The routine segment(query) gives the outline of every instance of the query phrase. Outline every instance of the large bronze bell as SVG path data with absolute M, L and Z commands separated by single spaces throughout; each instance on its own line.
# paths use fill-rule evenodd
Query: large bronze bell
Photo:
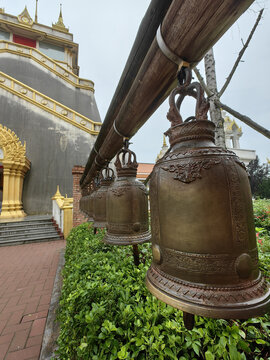
M 136 179 L 137 169 L 138 165 L 135 153 L 129 150 L 126 145 L 123 149 L 118 152 L 116 159 L 115 165 L 117 172 L 117 179 L 108 190 L 107 201 L 107 232 L 104 238 L 104 242 L 116 245 L 134 245 L 150 241 L 151 237 L 151 234 L 149 230 L 148 213 L 148 196 L 146 187 L 141 182 Z
M 187 82 L 173 90 L 170 96 L 170 109 L 167 116 L 171 123 L 171 127 L 166 133 L 169 137 L 171 149 L 154 167 L 150 182 L 150 195 L 153 261 L 147 273 L 146 284 L 151 293 L 161 300 L 187 313 L 215 318 L 234 319 L 242 319 L 262 315 L 270 308 L 270 291 L 258 268 L 258 256 L 253 217 L 252 199 L 248 177 L 244 165 L 233 152 L 215 146 L 214 141 L 215 125 L 207 119 L 208 104 L 203 96 L 203 91 L 199 84 Z M 181 103 L 186 94 L 197 98 L 196 117 L 192 117 L 183 122 L 179 112 Z M 174 99 L 179 95 L 176 103 Z
M 106 167 L 100 171 L 99 178 L 98 180 L 99 186 L 93 195 L 94 199 L 93 200 L 93 217 L 94 221 L 93 226 L 95 228 L 105 228 L 107 224 L 106 207 L 106 202 L 108 189 L 114 180 L 114 173 L 112 169 L 108 167 Z

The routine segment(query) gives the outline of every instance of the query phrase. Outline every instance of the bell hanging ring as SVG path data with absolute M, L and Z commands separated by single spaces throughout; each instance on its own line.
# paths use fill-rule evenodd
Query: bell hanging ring
M 107 232 L 103 241 L 110 244 L 117 245 L 134 245 L 150 241 L 151 237 L 151 234 L 149 230 L 148 211 L 148 195 L 146 187 L 141 182 L 136 179 L 137 169 L 138 165 L 135 153 L 128 149 L 127 145 L 117 153 L 115 165 L 117 173 L 117 179 L 108 190 L 107 201 Z
M 172 150 L 156 163 L 150 181 L 150 197 L 153 263 L 147 273 L 146 284 L 151 293 L 164 302 L 187 313 L 215 318 L 234 319 L 243 319 L 265 314 L 270 308 L 270 291 L 258 268 L 258 255 L 253 216 L 252 199 L 248 177 L 244 165 L 233 152 L 214 146 L 215 125 L 207 119 L 208 104 L 203 95 L 203 91 L 199 83 L 186 83 L 173 90 L 169 98 L 170 108 L 167 117 L 171 122 L 171 126 L 167 133 Z M 196 116 L 183 121 L 179 111 L 181 103 L 186 95 L 196 98 Z M 176 102 L 175 96 L 179 96 Z
M 98 179 L 99 187 L 95 192 L 93 196 L 94 197 L 93 202 L 93 217 L 94 221 L 93 226 L 95 228 L 105 228 L 107 224 L 106 205 L 107 194 L 109 186 L 113 183 L 114 179 L 114 172 L 111 168 L 107 167 L 101 170 Z

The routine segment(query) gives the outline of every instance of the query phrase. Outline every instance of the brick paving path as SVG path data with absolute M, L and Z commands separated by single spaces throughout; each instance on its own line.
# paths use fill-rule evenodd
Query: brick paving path
M 56 272 L 58 264 L 60 250 L 65 247 L 65 240 L 14 246 L 0 247 L 0 360 L 38 360 L 41 348 L 43 335 L 53 287 Z

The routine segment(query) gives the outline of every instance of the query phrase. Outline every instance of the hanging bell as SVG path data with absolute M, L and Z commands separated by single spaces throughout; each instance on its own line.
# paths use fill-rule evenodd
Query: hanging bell
M 86 208 L 85 212 L 86 212 L 88 217 L 88 221 L 92 222 L 94 221 L 93 216 L 93 205 L 95 194 L 95 188 L 96 190 L 95 184 L 93 179 L 89 185 L 89 193 L 86 198 L 86 203 L 85 208 Z
M 103 241 L 110 244 L 117 245 L 134 245 L 150 241 L 151 237 L 151 234 L 149 230 L 148 213 L 148 195 L 146 187 L 141 182 L 136 179 L 137 169 L 138 165 L 135 153 L 128 149 L 128 145 L 127 142 L 123 149 L 120 150 L 117 155 L 115 165 L 117 172 L 117 179 L 108 190 L 107 201 L 107 232 Z
M 87 216 L 86 207 L 87 201 L 88 191 L 88 187 L 86 186 L 82 191 L 82 195 L 79 202 L 79 206 L 80 210 L 84 212 Z
M 172 150 L 156 163 L 150 181 L 150 196 L 153 262 L 147 273 L 146 284 L 151 293 L 164 302 L 187 313 L 215 318 L 234 319 L 243 319 L 265 314 L 270 307 L 270 291 L 258 268 L 258 256 L 253 216 L 252 199 L 248 177 L 244 165 L 233 152 L 214 146 L 215 125 L 207 119 L 208 104 L 203 95 L 203 91 L 198 82 L 190 84 L 191 72 L 187 70 L 186 83 L 173 90 L 170 96 L 170 109 L 167 116 L 171 123 L 171 127 L 167 132 Z M 186 95 L 197 98 L 196 117 L 191 117 L 183 122 L 179 112 L 181 103 Z
M 99 185 L 98 189 L 94 192 L 93 197 L 93 217 L 94 221 L 93 226 L 95 228 L 105 228 L 107 224 L 106 207 L 106 202 L 107 194 L 109 186 L 113 183 L 114 179 L 114 173 L 112 169 L 108 167 L 104 168 L 100 171 L 99 177 L 97 182 Z
M 88 221 L 93 221 L 93 199 L 94 191 L 93 180 L 89 185 L 84 188 L 81 199 L 80 200 L 80 210 L 83 211 L 88 218 Z

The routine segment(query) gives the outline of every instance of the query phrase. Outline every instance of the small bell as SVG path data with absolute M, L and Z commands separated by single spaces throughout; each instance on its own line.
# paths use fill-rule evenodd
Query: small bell
M 93 226 L 95 229 L 98 228 L 105 228 L 107 224 L 106 207 L 106 202 L 107 194 L 109 186 L 113 183 L 114 179 L 114 173 L 112 169 L 108 167 L 106 167 L 100 171 L 100 173 L 98 181 L 99 185 L 98 189 L 94 192 L 93 197 L 93 217 L 94 221 Z
M 87 213 L 86 208 L 88 192 L 88 186 L 86 186 L 82 191 L 82 195 L 80 200 L 79 203 L 80 210 L 83 211 L 88 217 Z
M 151 234 L 149 230 L 148 213 L 148 195 L 146 187 L 141 182 L 136 179 L 137 169 L 138 165 L 135 153 L 128 149 L 127 144 L 117 153 L 115 165 L 117 172 L 117 179 L 108 190 L 107 201 L 107 232 L 103 241 L 106 243 L 117 245 L 134 245 L 150 241 L 151 237 Z
M 86 212 L 88 217 L 88 221 L 92 222 L 94 221 L 93 216 L 93 206 L 95 194 L 96 187 L 95 186 L 95 182 L 93 181 L 91 181 L 89 188 L 90 188 L 89 193 L 88 197 L 87 195 L 86 206 Z
M 171 127 L 167 132 L 172 150 L 156 163 L 150 181 L 150 194 L 153 262 L 147 273 L 146 284 L 151 293 L 161 300 L 187 313 L 184 318 L 190 329 L 193 325 L 190 313 L 214 318 L 235 319 L 243 319 L 265 314 L 270 307 L 270 291 L 258 268 L 258 255 L 254 225 L 251 192 L 247 173 L 244 165 L 233 152 L 214 146 L 215 125 L 207 119 L 208 104 L 203 96 L 203 91 L 199 83 L 190 84 L 190 80 L 173 90 L 170 96 L 170 109 L 167 116 L 171 123 Z M 190 117 L 183 122 L 179 110 L 181 104 L 186 94 L 197 98 L 196 117 Z M 179 95 L 177 102 L 174 98 Z M 191 72 L 187 77 L 191 78 Z
M 88 221 L 93 221 L 93 202 L 95 189 L 94 185 L 94 181 L 93 181 L 86 187 L 85 187 L 81 198 L 80 201 L 80 210 L 84 212 L 88 218 Z

